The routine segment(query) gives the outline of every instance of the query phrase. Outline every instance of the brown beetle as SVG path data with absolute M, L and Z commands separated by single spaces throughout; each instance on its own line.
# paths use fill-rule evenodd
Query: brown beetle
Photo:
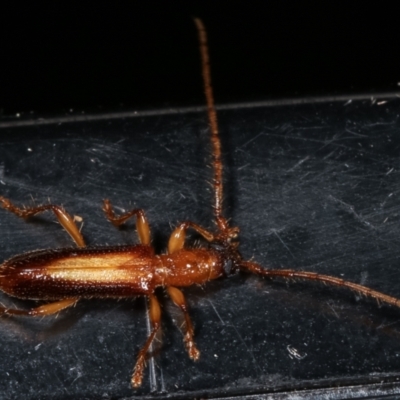
M 363 286 L 338 278 L 317 273 L 292 270 L 269 270 L 252 261 L 243 260 L 238 250 L 238 238 L 239 228 L 230 226 L 222 211 L 223 183 L 220 139 L 212 91 L 205 29 L 201 21 L 195 20 L 199 35 L 203 76 L 211 131 L 214 201 L 213 205 L 216 228 L 214 233 L 190 221 L 183 222 L 174 230 L 169 240 L 167 254 L 156 255 L 151 245 L 150 229 L 143 210 L 135 209 L 120 216 L 116 216 L 109 200 L 105 200 L 103 209 L 108 219 L 116 226 L 123 224 L 131 217 L 135 217 L 140 244 L 132 246 L 115 246 L 86 248 L 84 240 L 72 217 L 60 206 L 50 204 L 36 207 L 26 208 L 17 207 L 8 199 L 0 196 L 0 203 L 4 208 L 22 218 L 27 218 L 45 211 L 52 211 L 78 247 L 35 251 L 16 256 L 4 262 L 0 268 L 0 289 L 8 294 L 22 299 L 47 300 L 52 302 L 29 310 L 24 310 L 0 307 L 0 315 L 43 316 L 54 314 L 73 305 L 81 298 L 128 298 L 142 295 L 148 297 L 150 305 L 149 309 L 152 331 L 139 353 L 132 378 L 132 385 L 137 388 L 141 385 L 147 352 L 160 327 L 161 309 L 154 292 L 157 287 L 164 287 L 174 303 L 182 310 L 186 321 L 184 340 L 190 359 L 199 359 L 199 352 L 194 342 L 194 333 L 185 298 L 179 287 L 203 284 L 210 280 L 232 275 L 241 270 L 267 277 L 277 277 L 312 280 L 346 288 L 395 306 L 400 306 L 400 300 Z M 186 231 L 190 228 L 200 234 L 208 244 L 203 247 L 185 248 Z

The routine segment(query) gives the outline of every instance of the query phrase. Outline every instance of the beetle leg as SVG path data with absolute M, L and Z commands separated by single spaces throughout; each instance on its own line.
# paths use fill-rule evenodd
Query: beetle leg
M 169 254 L 173 253 L 184 248 L 184 244 L 186 236 L 186 230 L 190 227 L 200 234 L 202 236 L 209 242 L 213 241 L 215 237 L 214 234 L 205 229 L 198 225 L 190 221 L 185 221 L 176 227 L 172 233 L 169 240 L 168 246 L 168 250 Z
M 195 361 L 199 359 L 200 353 L 196 346 L 193 338 L 194 334 L 193 324 L 192 323 L 188 312 L 187 305 L 184 295 L 180 289 L 170 286 L 166 288 L 170 297 L 175 304 L 177 306 L 181 309 L 184 315 L 185 319 L 186 327 L 186 331 L 184 337 L 184 343 L 187 350 L 190 358 Z
M 160 327 L 161 311 L 160 305 L 157 299 L 154 295 L 150 294 L 149 297 L 150 306 L 149 309 L 149 315 L 153 328 L 143 347 L 139 352 L 134 370 L 131 381 L 133 387 L 137 388 L 141 386 L 146 358 L 146 355 L 150 346 Z
M 77 298 L 73 298 L 69 299 L 66 299 L 51 303 L 32 308 L 28 310 L 12 309 L 7 308 L 3 307 L 0 307 L 0 315 L 14 315 L 31 316 L 35 317 L 36 316 L 46 316 L 54 314 L 63 310 L 76 304 L 79 299 Z
M 3 207 L 7 210 L 22 218 L 27 218 L 43 212 L 49 210 L 53 211 L 57 218 L 60 223 L 71 237 L 74 241 L 78 247 L 85 247 L 85 243 L 83 237 L 73 219 L 63 208 L 63 207 L 51 204 L 43 205 L 35 207 L 25 207 L 21 208 L 16 206 L 9 200 L 1 196 L 0 197 L 0 202 Z
M 126 222 L 130 217 L 136 216 L 136 226 L 139 238 L 141 244 L 146 245 L 150 245 L 150 228 L 147 219 L 143 210 L 141 209 L 134 209 L 119 216 L 116 215 L 109 200 L 105 199 L 103 203 L 103 211 L 105 212 L 107 219 L 117 227 L 122 224 Z

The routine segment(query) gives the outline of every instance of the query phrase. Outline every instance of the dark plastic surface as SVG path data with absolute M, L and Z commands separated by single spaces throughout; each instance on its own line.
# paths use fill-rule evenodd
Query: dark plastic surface
M 160 290 L 159 297 L 164 300 L 162 351 L 148 363 L 143 387 L 136 391 L 131 389 L 129 380 L 137 353 L 147 335 L 145 301 L 141 298 L 131 301 L 95 300 L 82 302 L 58 316 L 32 320 L 25 318 L 2 318 L 0 322 L 0 392 L 4 398 L 52 399 L 139 397 L 156 390 L 156 396 L 228 396 L 308 390 L 355 385 L 367 396 L 371 385 L 386 381 L 391 393 L 397 393 L 400 368 L 400 310 L 361 298 L 353 293 L 307 282 L 266 281 L 250 275 L 240 275 L 229 279 L 211 282 L 205 286 L 185 289 L 196 331 L 196 341 L 202 354 L 198 363 L 188 360 L 179 330 L 180 316 Z M 400 298 L 400 201 L 399 197 L 400 99 L 393 98 L 330 102 L 314 100 L 306 104 L 234 108 L 219 110 L 226 174 L 226 213 L 241 230 L 241 251 L 246 258 L 253 258 L 266 267 L 309 270 L 342 277 Z M 26 121 L 26 126 L 0 125 L 1 194 L 23 204 L 47 202 L 62 204 L 72 213 L 83 218 L 83 232 L 88 244 L 124 244 L 136 241 L 134 228 L 115 230 L 101 212 L 101 199 L 108 198 L 121 208 L 143 207 L 150 221 L 156 250 L 163 251 L 173 226 L 187 218 L 212 229 L 209 157 L 209 139 L 205 112 L 170 113 L 166 111 L 152 116 L 134 114 L 130 117 L 114 118 L 104 115 L 88 121 Z M 1 260 L 32 249 L 71 246 L 70 239 L 49 214 L 27 223 L 0 209 L 1 234 L 0 255 Z M 32 304 L 0 295 L 1 303 L 27 306 Z

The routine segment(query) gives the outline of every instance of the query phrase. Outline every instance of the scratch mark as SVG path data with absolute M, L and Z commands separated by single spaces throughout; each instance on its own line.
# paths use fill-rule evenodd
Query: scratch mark
M 340 135 L 335 135 L 331 138 L 333 139 L 323 141 L 324 144 L 317 150 L 318 152 L 325 148 L 326 147 L 330 146 L 332 144 L 338 140 L 336 139 L 340 139 Z M 337 145 L 336 143 L 335 145 Z
M 4 182 L 5 178 L 5 168 L 4 164 L 0 164 L 0 183 L 4 185 L 6 185 L 5 180 Z
M 245 147 L 249 144 L 254 141 L 259 137 L 264 135 L 265 133 L 262 132 L 252 138 L 241 146 L 240 146 L 241 148 Z
M 345 130 L 346 132 L 351 134 L 352 135 L 359 137 L 369 137 L 366 135 L 360 134 L 349 129 L 350 128 L 345 128 Z
M 307 156 L 306 157 L 302 159 L 298 162 L 291 168 L 288 170 L 287 171 L 287 172 L 291 172 L 297 168 L 310 158 L 311 157 Z
M 156 371 L 154 358 L 153 356 L 148 359 L 149 364 L 150 378 L 150 388 L 151 392 L 153 392 L 157 391 Z M 147 301 L 145 301 L 146 309 L 146 328 L 148 337 L 151 334 L 152 328 L 149 315 L 149 306 Z M 152 342 L 149 348 L 150 355 L 154 352 L 154 347 Z
M 261 372 L 261 369 L 258 364 L 254 356 L 253 351 L 249 348 L 237 329 L 233 324 L 226 324 L 222 318 L 221 317 L 213 303 L 213 302 L 207 299 L 208 303 L 210 304 L 214 311 L 217 316 L 223 325 L 232 327 L 236 333 L 240 341 L 244 346 L 249 354 L 250 354 L 256 369 Z
M 41 343 L 40 343 L 33 348 L 37 351 L 39 348 L 40 348 L 43 343 L 42 341 Z
M 287 245 L 284 242 L 281 238 L 276 230 L 272 230 L 272 232 L 276 235 L 279 240 L 287 250 L 293 258 L 295 258 L 294 256 Z
M 70 386 L 73 386 L 74 383 L 84 375 L 82 374 L 80 366 L 79 366 L 77 367 L 70 368 L 70 371 L 76 371 L 76 375 L 75 379 L 71 382 Z M 74 355 L 76 356 L 75 352 Z
M 340 317 L 335 309 L 329 301 L 328 304 L 329 308 L 330 308 L 337 319 L 340 319 Z
M 368 277 L 368 271 L 365 271 L 361 273 L 360 284 L 362 285 L 366 285 Z
M 227 325 L 225 323 L 218 312 L 212 301 L 208 300 L 207 300 L 213 309 L 215 313 L 223 325 Z
M 354 216 L 356 220 L 357 220 L 369 228 L 376 230 L 377 228 L 366 220 L 365 218 L 360 215 L 354 210 L 354 206 L 351 205 L 346 203 L 339 199 L 338 199 L 331 195 L 327 196 L 329 198 L 340 205 L 343 210 Z
M 236 169 L 238 170 L 238 171 L 243 169 L 249 166 L 251 164 L 247 163 L 249 164 L 246 164 Z
M 385 174 L 388 175 L 392 172 L 393 172 L 394 168 L 393 167 Z
M 160 368 L 160 374 L 161 388 L 161 392 L 164 393 L 165 393 L 167 389 L 166 388 L 163 374 L 163 370 Z
M 386 204 L 389 199 L 389 198 L 393 196 L 393 192 L 388 195 L 387 196 L 385 200 L 380 204 L 381 208 L 385 207 Z M 385 221 L 386 223 L 387 218 Z
M 396 320 L 394 321 L 386 324 L 382 323 L 378 326 L 377 325 L 376 329 L 384 329 L 388 327 L 392 326 L 400 322 L 400 320 Z
M 55 370 L 51 371 L 50 371 L 52 375 L 56 377 L 56 379 L 59 383 L 59 386 L 62 387 L 65 392 L 69 395 L 70 395 L 70 393 L 63 379 L 61 379 L 57 373 L 56 373 Z M 75 356 L 76 358 L 76 355 Z M 54 383 L 54 380 L 53 381 Z
M 301 181 L 305 180 L 306 177 L 310 175 L 310 172 L 307 172 L 307 173 L 301 176 L 299 180 Z
M 296 127 L 296 130 L 304 130 L 308 131 L 313 130 L 318 130 L 325 129 L 327 128 L 323 125 L 313 125 L 315 126 L 300 127 Z M 310 122 L 310 119 L 306 119 L 306 121 Z
M 329 153 L 325 156 L 322 158 L 325 160 L 329 158 L 336 153 L 336 149 L 335 149 Z
M 253 363 L 256 369 L 260 372 L 262 372 L 262 371 L 255 358 L 252 350 L 248 347 L 246 343 L 241 336 L 239 332 L 234 325 L 230 325 L 235 331 L 240 340 L 245 347 L 248 353 L 250 354 L 253 361 Z

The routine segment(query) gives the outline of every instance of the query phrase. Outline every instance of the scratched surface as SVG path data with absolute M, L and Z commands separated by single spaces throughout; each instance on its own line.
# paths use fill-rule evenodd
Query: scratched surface
M 129 382 L 136 355 L 147 335 L 145 302 L 142 298 L 124 301 L 102 300 L 83 301 L 74 308 L 46 319 L 0 318 L 0 392 L 4 398 L 48 399 L 117 398 L 155 394 L 158 398 L 171 395 L 194 396 L 240 395 L 380 382 L 395 382 L 400 375 L 400 310 L 361 298 L 353 293 L 307 282 L 266 281 L 250 275 L 240 275 L 227 280 L 216 281 L 204 286 L 185 289 L 195 327 L 197 344 L 202 358 L 196 363 L 189 360 L 185 352 L 179 327 L 182 320 L 161 290 L 157 293 L 163 302 L 163 331 L 161 349 L 148 364 L 142 388 L 133 392 Z M 400 99 L 389 99 L 330 102 L 219 110 L 226 172 L 226 213 L 241 230 L 241 251 L 246 258 L 253 258 L 266 267 L 314 271 L 342 277 L 400 298 Z M 184 113 L 133 117 L 0 128 L 0 194 L 26 204 L 53 201 L 83 219 L 83 233 L 89 245 L 132 243 L 137 240 L 132 226 L 118 232 L 106 221 L 101 210 L 101 200 L 106 197 L 123 209 L 144 207 L 152 227 L 153 241 L 157 251 L 163 251 L 172 228 L 179 221 L 190 219 L 207 227 L 212 228 L 208 135 L 204 113 Z M 49 214 L 27 223 L 0 209 L 0 260 L 33 249 L 71 246 L 70 239 Z M 0 302 L 23 307 L 33 305 L 1 294 Z

